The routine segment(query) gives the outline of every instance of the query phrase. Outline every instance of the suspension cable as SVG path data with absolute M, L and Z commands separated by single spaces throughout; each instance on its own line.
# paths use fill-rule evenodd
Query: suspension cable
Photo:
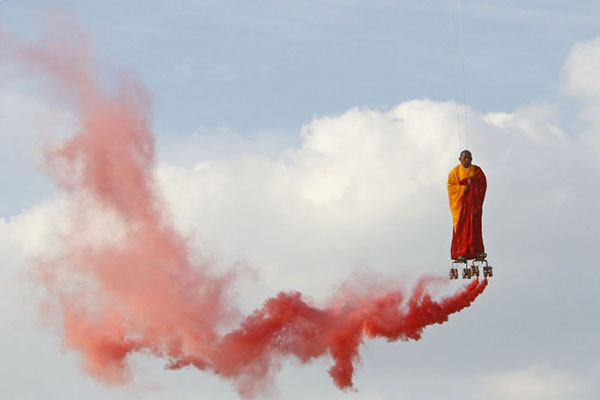
M 462 64 L 462 73 L 463 95 L 464 122 L 465 136 L 465 147 L 469 148 L 470 144 L 468 126 L 468 118 L 467 113 L 468 111 L 466 95 L 466 80 L 465 61 L 464 46 L 463 23 L 463 10 L 462 1 L 458 0 L 460 8 L 459 11 L 459 25 L 460 45 Z
M 463 9 L 461 1 L 457 0 L 460 3 L 457 11 L 453 0 L 448 0 L 449 12 L 449 31 L 451 52 L 455 55 L 457 51 L 460 50 L 460 61 L 454 56 L 453 63 L 455 96 L 457 120 L 458 146 L 460 151 L 469 147 L 470 141 L 468 126 L 468 110 L 466 96 L 466 70 L 465 65 L 464 42 L 463 23 L 462 19 Z M 458 32 L 456 32 L 455 19 L 458 19 Z M 460 93 L 459 86 L 461 86 L 462 93 Z M 455 36 L 459 37 L 455 41 Z M 457 76 L 460 74 L 462 79 Z M 458 45 L 461 49 L 457 49 Z

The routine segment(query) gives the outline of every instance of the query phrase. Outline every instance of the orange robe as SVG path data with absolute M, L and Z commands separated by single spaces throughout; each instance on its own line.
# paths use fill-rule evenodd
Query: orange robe
M 453 231 L 451 249 L 451 258 L 454 259 L 460 256 L 464 256 L 468 259 L 473 259 L 477 254 L 485 251 L 482 236 L 482 209 L 487 185 L 486 178 L 482 170 L 477 165 L 472 165 L 466 170 L 460 163 L 450 171 L 448 178 L 447 185 L 450 209 L 452 214 L 453 222 Z M 465 186 L 469 186 L 469 191 L 464 194 Z M 470 177 L 471 183 L 467 182 Z

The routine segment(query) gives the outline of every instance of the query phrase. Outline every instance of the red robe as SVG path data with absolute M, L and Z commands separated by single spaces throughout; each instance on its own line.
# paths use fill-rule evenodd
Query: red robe
M 482 236 L 482 209 L 487 185 L 486 178 L 482 170 L 477 166 L 473 165 L 467 170 L 459 163 L 450 173 L 448 179 L 448 190 L 450 205 L 453 216 L 454 225 L 451 248 L 451 258 L 454 259 L 460 256 L 464 256 L 468 259 L 473 259 L 476 255 L 485 251 Z M 464 186 L 469 186 L 469 191 L 464 193 Z M 467 178 L 470 178 L 470 185 Z

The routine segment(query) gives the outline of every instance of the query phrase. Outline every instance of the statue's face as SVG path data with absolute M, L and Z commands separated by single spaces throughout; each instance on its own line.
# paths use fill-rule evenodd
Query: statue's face
M 461 154 L 461 155 L 459 158 L 460 163 L 462 164 L 464 168 L 469 168 L 471 165 L 472 160 L 472 156 L 469 153 L 465 152 Z

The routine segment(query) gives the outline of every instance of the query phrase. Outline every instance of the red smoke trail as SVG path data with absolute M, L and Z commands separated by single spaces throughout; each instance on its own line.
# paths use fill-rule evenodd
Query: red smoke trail
M 236 329 L 224 335 L 218 333 L 222 324 L 231 322 L 237 314 L 225 301 L 224 293 L 233 276 L 212 274 L 207 265 L 195 263 L 185 238 L 178 234 L 165 214 L 152 174 L 155 163 L 153 137 L 149 127 L 149 99 L 141 85 L 131 78 L 122 78 L 115 93 L 106 92 L 95 74 L 88 44 L 81 40 L 86 35 L 71 22 L 62 20 L 52 26 L 60 27 L 42 46 L 18 47 L 17 55 L 28 68 L 41 71 L 50 77 L 61 99 L 72 102 L 80 125 L 77 133 L 59 147 L 46 151 L 48 168 L 62 189 L 72 197 L 69 221 L 74 228 L 62 237 L 63 251 L 41 263 L 41 277 L 51 299 L 56 301 L 62 313 L 66 346 L 82 354 L 84 368 L 93 376 L 107 383 L 126 382 L 130 374 L 126 357 L 133 352 L 142 352 L 166 359 L 173 370 L 191 365 L 199 369 L 212 371 L 233 381 L 242 396 L 251 397 L 260 392 L 281 356 L 293 355 L 304 363 L 329 354 L 335 362 L 328 372 L 340 389 L 351 387 L 354 368 L 364 337 L 384 337 L 390 340 L 418 340 L 425 326 L 445 322 L 449 315 L 469 306 L 486 287 L 487 281 L 473 281 L 451 296 L 435 302 L 426 289 L 434 278 L 421 279 L 407 298 L 399 291 L 391 290 L 367 296 L 350 292 L 321 309 L 304 302 L 300 293 L 281 293 L 265 302 L 263 307 L 244 319 Z M 108 214 L 110 237 L 99 239 L 91 233 L 102 231 Z
M 265 302 L 264 306 L 245 319 L 239 328 L 224 336 L 217 345 L 212 364 L 217 372 L 227 377 L 236 377 L 254 370 L 268 371 L 273 356 L 292 354 L 304 363 L 329 353 L 335 361 L 329 372 L 338 388 L 343 389 L 352 387 L 353 364 L 358 358 L 358 348 L 365 335 L 371 338 L 384 337 L 390 341 L 420 339 L 422 331 L 426 326 L 447 321 L 449 315 L 469 306 L 487 285 L 487 280 L 472 282 L 452 296 L 435 303 L 424 288 L 430 279 L 424 278 L 419 282 L 405 303 L 400 291 L 391 291 L 379 295 L 355 298 L 351 293 L 341 304 L 319 309 L 306 304 L 299 293 L 281 293 Z M 253 393 L 253 387 L 241 387 L 243 393 Z M 182 366 L 181 361 L 173 367 Z

